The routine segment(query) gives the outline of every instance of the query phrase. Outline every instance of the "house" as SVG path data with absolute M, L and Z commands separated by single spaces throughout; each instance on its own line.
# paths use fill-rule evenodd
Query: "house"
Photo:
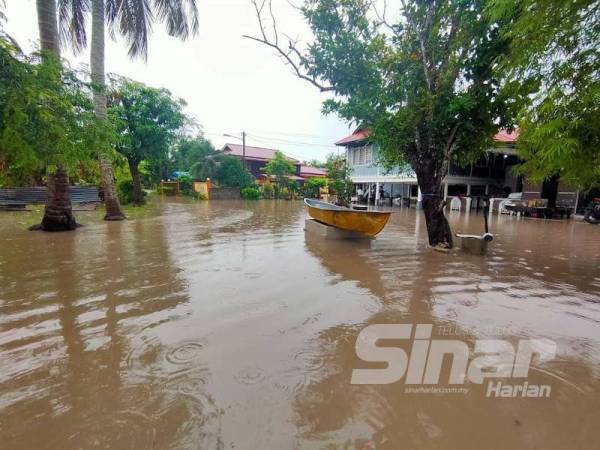
M 311 166 L 301 165 L 298 167 L 298 171 L 297 175 L 305 181 L 311 178 L 321 178 L 325 179 L 327 176 L 327 172 L 325 169 L 313 167 Z
M 249 171 L 259 182 L 265 179 L 265 167 L 270 160 L 273 159 L 277 150 L 268 148 L 249 146 L 245 145 L 245 153 L 242 145 L 236 144 L 226 144 L 223 148 L 224 153 L 241 159 L 245 159 L 246 166 Z M 296 173 L 288 178 L 302 185 L 307 179 L 315 177 L 326 178 L 326 170 L 304 165 L 298 160 L 285 155 L 285 156 L 295 167 Z
M 523 177 L 515 175 L 513 169 L 519 162 L 515 146 L 518 135 L 517 130 L 510 133 L 501 129 L 494 138 L 495 145 L 491 148 L 474 163 L 466 167 L 460 167 L 452 163 L 443 182 L 443 196 L 445 200 L 454 197 L 474 198 L 484 195 L 496 197 L 507 197 L 510 193 L 523 192 L 523 199 L 540 198 L 549 198 L 549 206 L 553 206 L 556 202 L 576 202 L 576 192 L 557 179 L 549 180 L 543 183 L 531 183 Z M 350 177 L 358 192 L 368 201 L 379 202 L 383 200 L 401 199 L 410 204 L 411 200 L 418 205 L 422 199 L 415 172 L 408 166 L 389 171 L 377 162 L 378 146 L 369 140 L 369 129 L 359 128 L 334 144 L 345 147 L 347 162 L 351 170 Z M 471 207 L 471 199 L 466 206 Z
M 336 145 L 346 147 L 346 158 L 351 170 L 350 178 L 360 192 L 369 200 L 379 201 L 381 197 L 393 199 L 399 198 L 421 202 L 421 195 L 415 172 L 408 166 L 389 171 L 377 162 L 378 146 L 369 140 L 369 130 L 359 128 L 350 135 L 338 141 Z M 492 148 L 475 163 L 465 168 L 451 164 L 448 173 L 443 182 L 443 194 L 445 199 L 456 196 L 497 195 L 518 191 L 520 180 L 512 175 L 512 166 L 518 163 L 515 147 L 516 134 L 503 132 L 496 136 L 497 145 Z
M 223 153 L 243 159 L 245 158 L 245 165 L 248 170 L 257 180 L 264 176 L 264 169 L 267 163 L 272 159 L 273 159 L 277 150 L 272 149 L 245 145 L 245 154 L 244 151 L 244 146 L 237 144 L 228 144 L 223 147 Z M 300 161 L 287 156 L 285 157 L 296 166 L 301 165 Z

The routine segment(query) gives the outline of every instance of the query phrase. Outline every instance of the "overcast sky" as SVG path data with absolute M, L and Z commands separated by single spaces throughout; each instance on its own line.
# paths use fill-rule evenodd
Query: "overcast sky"
M 326 116 L 321 114 L 321 103 L 327 97 L 306 82 L 296 78 L 271 49 L 242 37 L 243 33 L 257 35 L 258 29 L 253 8 L 249 0 L 197 0 L 199 10 L 200 34 L 185 42 L 169 37 L 161 26 L 155 26 L 149 45 L 148 61 L 128 59 L 124 42 L 107 39 L 106 70 L 140 81 L 155 87 L 164 87 L 187 102 L 187 113 L 198 120 L 208 138 L 219 148 L 226 142 L 237 142 L 230 138 L 222 137 L 224 133 L 236 134 L 244 130 L 249 134 L 247 144 L 279 149 L 299 159 L 324 159 L 326 154 L 336 150 L 332 143 L 349 133 L 349 126 L 334 115 Z M 36 49 L 38 34 L 35 0 L 6 0 L 6 30 L 27 52 Z M 300 14 L 285 0 L 273 0 L 274 10 L 281 31 L 305 41 L 309 38 L 308 30 Z M 64 50 L 63 55 L 76 67 L 89 63 L 89 51 L 76 56 Z

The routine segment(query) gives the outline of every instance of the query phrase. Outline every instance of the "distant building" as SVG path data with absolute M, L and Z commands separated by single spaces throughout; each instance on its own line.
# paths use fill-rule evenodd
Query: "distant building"
M 245 160 L 248 171 L 257 179 L 261 178 L 265 174 L 264 169 L 267 163 L 272 159 L 273 159 L 277 150 L 272 149 L 245 145 Z M 242 145 L 227 143 L 223 148 L 223 153 L 242 159 L 244 154 Z M 287 156 L 285 157 L 296 166 L 301 165 L 300 161 Z
M 378 162 L 378 146 L 369 140 L 369 130 L 359 128 L 352 134 L 340 140 L 334 144 L 346 147 L 346 158 L 351 171 L 350 177 L 357 188 L 371 196 L 372 200 L 379 200 L 380 196 L 392 198 L 400 197 L 421 200 L 421 194 L 418 187 L 416 175 L 410 166 L 388 171 Z M 481 195 L 506 191 L 514 192 L 519 189 L 519 180 L 512 175 L 511 167 L 518 163 L 514 145 L 516 138 L 516 133 L 509 134 L 504 132 L 498 134 L 496 140 L 497 146 L 493 147 L 474 164 L 463 169 L 451 163 L 448 174 L 443 181 L 444 197 L 453 196 L 470 196 Z
M 269 161 L 273 159 L 277 150 L 268 148 L 250 146 L 246 145 L 245 150 L 245 155 L 246 167 L 255 178 L 260 181 L 265 179 L 265 167 Z M 296 173 L 289 178 L 301 184 L 310 178 L 317 177 L 326 178 L 326 170 L 304 165 L 297 159 L 284 155 L 296 168 Z M 242 159 L 244 154 L 242 145 L 227 143 L 223 148 L 223 153 Z
M 297 175 L 303 179 L 303 180 L 307 180 L 311 178 L 327 178 L 327 172 L 325 169 L 313 167 L 312 166 L 300 165 L 298 169 Z
M 515 146 L 518 135 L 517 131 L 510 133 L 501 129 L 494 138 L 495 144 L 473 164 L 466 167 L 460 167 L 454 164 L 450 165 L 447 176 L 443 179 L 443 196 L 445 200 L 451 197 L 475 197 L 483 195 L 498 197 L 505 197 L 512 193 L 523 192 L 523 199 L 536 198 L 548 198 L 550 206 L 557 202 L 576 202 L 576 191 L 555 179 L 536 184 L 530 183 L 523 177 L 514 175 L 513 167 L 519 162 Z M 378 146 L 369 140 L 370 133 L 368 129 L 359 128 L 334 144 L 345 147 L 347 163 L 351 170 L 350 177 L 358 192 L 371 201 L 400 198 L 420 203 L 422 196 L 418 187 L 416 175 L 410 166 L 387 171 L 378 161 Z

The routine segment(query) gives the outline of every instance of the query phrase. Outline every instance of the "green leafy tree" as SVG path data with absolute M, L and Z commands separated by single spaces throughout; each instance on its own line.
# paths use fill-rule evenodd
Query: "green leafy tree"
M 71 209 L 68 172 L 73 171 L 89 160 L 101 142 L 105 142 L 107 130 L 97 122 L 92 111 L 90 88 L 78 78 L 75 73 L 62 66 L 56 57 L 48 57 L 26 56 L 11 42 L 0 38 L 0 83 L 3 87 L 0 91 L 0 158 L 7 168 L 1 177 L 7 182 L 18 183 L 46 176 L 49 193 L 49 198 L 40 228 L 47 231 L 73 230 L 77 225 Z
M 233 187 L 241 189 L 253 186 L 255 181 L 252 175 L 247 171 L 238 158 L 231 156 L 224 156 L 218 165 L 216 172 L 216 179 L 219 183 L 221 185 L 225 187 Z
M 295 174 L 296 170 L 295 165 L 282 153 L 276 150 L 274 157 L 265 165 L 264 169 L 265 173 L 275 178 L 277 185 L 275 189 L 275 193 L 280 195 L 285 190 L 289 190 L 292 184 L 292 183 L 289 177 Z
M 325 178 L 313 177 L 305 181 L 302 187 L 302 196 L 309 198 L 320 198 L 320 189 L 327 186 L 327 181 Z
M 148 38 L 151 33 L 152 23 L 155 19 L 166 24 L 169 35 L 185 39 L 198 32 L 197 10 L 195 0 L 135 0 L 124 2 L 120 0 L 58 0 L 60 35 L 62 42 L 71 46 L 77 53 L 87 45 L 86 18 L 91 13 L 92 22 L 91 31 L 92 36 L 90 57 L 91 77 L 94 84 L 94 111 L 101 120 L 107 120 L 107 105 L 105 75 L 105 30 L 107 26 L 113 36 L 120 35 L 126 39 L 130 57 L 146 57 L 148 49 Z M 105 150 L 99 154 L 99 159 L 105 196 L 106 215 L 104 220 L 121 220 L 125 218 L 120 206 L 114 184 L 113 168 L 108 154 Z
M 191 176 L 187 174 L 181 174 L 177 177 L 177 181 L 179 181 L 180 187 L 181 192 L 186 195 L 191 195 L 192 191 L 192 184 L 193 180 Z
M 219 155 L 207 155 L 202 158 L 191 166 L 190 171 L 192 175 L 195 179 L 201 180 L 214 179 L 216 175 L 220 162 Z
M 169 149 L 176 137 L 178 132 L 185 123 L 185 116 L 183 112 L 184 102 L 173 98 L 169 90 L 152 88 L 140 83 L 122 79 L 115 81 L 113 90 L 110 94 L 109 106 L 109 116 L 120 137 L 115 148 L 127 159 L 134 185 L 133 202 L 141 205 L 144 201 L 140 170 L 140 163 L 144 161 L 148 162 L 152 172 L 161 174 L 161 165 L 168 160 Z
M 316 159 L 310 159 L 312 160 L 307 160 L 302 163 L 305 165 L 311 167 L 320 168 L 324 168 L 326 167 L 326 163 L 322 161 L 320 161 Z
M 597 1 L 589 0 L 562 1 L 558 0 L 491 0 L 489 10 L 491 17 L 503 24 L 501 32 L 511 43 L 510 54 L 498 67 L 499 75 L 512 85 L 529 85 L 533 91 L 529 102 L 525 104 L 519 115 L 520 136 L 517 142 L 517 150 L 525 162 L 518 169 L 532 179 L 539 180 L 558 175 L 575 185 L 587 189 L 600 185 L 600 14 Z
M 203 170 L 199 170 L 210 158 L 214 158 L 218 153 L 210 141 L 201 136 L 191 138 L 187 136 L 183 136 L 176 144 L 173 149 L 171 157 L 173 165 L 177 170 L 193 172 L 191 168 L 197 167 L 196 172 L 202 174 Z M 196 178 L 204 178 L 212 176 L 207 174 L 206 176 L 199 176 Z
M 330 194 L 336 195 L 336 203 L 343 206 L 349 206 L 352 190 L 352 182 L 350 178 L 350 170 L 344 157 L 330 153 L 327 158 L 326 165 L 328 181 L 328 185 L 330 190 Z
M 259 21 L 260 35 L 248 37 L 275 49 L 300 77 L 325 92 L 333 92 L 335 97 L 324 102 L 324 111 L 337 113 L 341 117 L 372 129 L 372 138 L 380 147 L 380 162 L 391 169 L 409 163 L 415 172 L 424 197 L 423 204 L 430 245 L 451 247 L 453 243 L 451 230 L 444 215 L 441 185 L 451 161 L 466 163 L 474 160 L 491 146 L 493 137 L 499 127 L 512 125 L 509 119 L 514 115 L 493 73 L 495 61 L 507 51 L 506 39 L 500 35 L 497 25 L 484 19 L 485 0 L 442 0 L 436 1 L 402 0 L 396 19 L 389 19 L 384 10 L 376 10 L 376 3 L 368 0 L 306 0 L 301 10 L 315 38 L 305 49 L 277 32 L 277 27 L 268 28 L 263 17 L 271 8 L 253 0 Z

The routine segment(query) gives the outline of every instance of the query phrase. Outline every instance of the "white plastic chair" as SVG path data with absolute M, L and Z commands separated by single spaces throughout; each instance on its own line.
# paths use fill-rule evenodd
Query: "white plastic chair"
M 456 211 L 460 211 L 462 202 L 461 202 L 460 198 L 456 197 L 455 197 L 451 199 L 450 207 L 451 211 L 458 210 Z

